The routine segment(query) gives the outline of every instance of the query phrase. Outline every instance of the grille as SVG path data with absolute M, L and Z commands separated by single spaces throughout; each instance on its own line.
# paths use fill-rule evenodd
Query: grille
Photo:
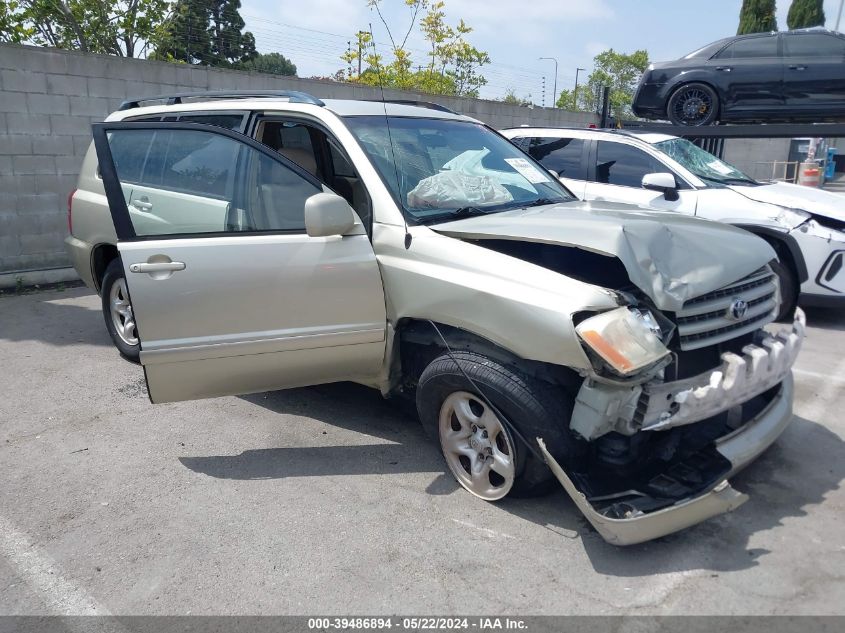
M 686 351 L 721 343 L 761 327 L 775 318 L 778 305 L 778 280 L 768 265 L 737 282 L 685 302 L 683 309 L 676 313 L 676 322 L 680 339 L 680 349 Z M 748 308 L 740 319 L 730 316 L 730 309 L 736 300 L 743 300 Z

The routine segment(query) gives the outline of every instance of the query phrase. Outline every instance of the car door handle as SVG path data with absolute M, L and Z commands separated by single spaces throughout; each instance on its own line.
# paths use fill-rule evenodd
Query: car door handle
M 801 65 L 790 65 L 788 69 L 793 70 L 802 71 L 807 69 L 807 66 Z
M 725 72 L 730 72 L 732 71 L 732 67 L 724 66 L 719 66 L 715 67 L 715 70 Z
M 130 264 L 129 271 L 133 273 L 145 273 L 168 272 L 172 272 L 184 270 L 186 267 L 186 263 L 173 261 L 171 262 L 137 263 Z
M 153 205 L 145 195 L 144 197 L 131 201 L 131 205 L 135 208 L 141 211 L 150 211 L 153 207 Z

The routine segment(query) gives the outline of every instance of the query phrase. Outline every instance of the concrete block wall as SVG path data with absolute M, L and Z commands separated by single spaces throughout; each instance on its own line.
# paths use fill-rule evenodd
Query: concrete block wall
M 81 162 L 90 142 L 90 125 L 103 119 L 126 99 L 167 93 L 229 89 L 287 89 L 304 91 L 322 98 L 380 99 L 381 90 L 353 84 L 293 78 L 89 54 L 37 47 L 0 44 L 0 287 L 14 285 L 17 276 L 32 279 L 44 278 L 43 271 L 69 266 L 62 243 L 66 233 L 66 200 L 76 181 Z M 436 101 L 499 128 L 523 125 L 567 125 L 584 126 L 597 120 L 594 115 L 547 108 L 525 108 L 492 101 L 442 97 L 387 89 L 386 98 Z

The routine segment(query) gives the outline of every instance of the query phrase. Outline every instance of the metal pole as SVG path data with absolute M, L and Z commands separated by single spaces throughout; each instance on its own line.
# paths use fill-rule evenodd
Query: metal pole
M 550 60 L 554 61 L 555 65 L 555 73 L 553 85 L 553 91 L 554 91 L 552 107 L 557 107 L 556 104 L 558 97 L 557 88 L 558 66 L 558 60 L 553 57 L 541 57 L 540 60 Z
M 574 89 L 573 94 L 573 109 L 576 110 L 578 109 L 577 103 L 578 85 L 579 72 L 586 70 L 582 68 L 576 68 L 576 72 Z
M 845 0 L 840 0 L 840 2 L 834 31 L 839 31 L 841 18 L 842 17 L 843 9 L 843 5 L 845 5 Z

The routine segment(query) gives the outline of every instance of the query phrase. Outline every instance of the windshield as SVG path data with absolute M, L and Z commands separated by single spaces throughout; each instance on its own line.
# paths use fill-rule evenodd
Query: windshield
M 656 148 L 676 161 L 698 177 L 711 183 L 728 185 L 745 184 L 758 184 L 753 179 L 747 176 L 739 170 L 685 139 L 676 138 L 653 144 Z
M 389 135 L 385 116 L 346 117 L 347 124 L 406 213 L 419 222 L 444 221 L 467 215 L 495 212 L 519 207 L 569 201 L 575 199 L 553 176 L 508 141 L 481 125 L 472 122 L 437 119 L 389 117 Z

